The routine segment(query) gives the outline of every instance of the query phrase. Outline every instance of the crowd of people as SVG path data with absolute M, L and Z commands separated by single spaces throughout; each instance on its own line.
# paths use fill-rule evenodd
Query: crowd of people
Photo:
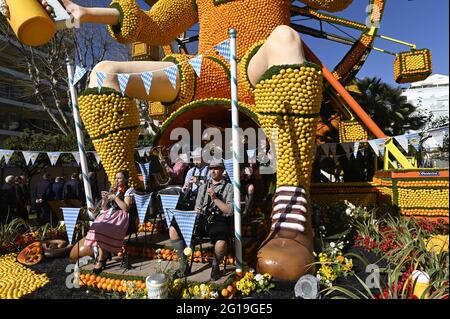
M 48 173 L 44 173 L 36 184 L 35 188 L 31 191 L 27 176 L 18 176 L 10 175 L 5 178 L 5 182 L 0 188 L 0 223 L 7 223 L 16 218 L 20 218 L 24 220 L 29 220 L 30 215 L 34 210 L 37 215 L 37 224 L 42 225 L 48 223 L 54 225 L 60 220 L 53 210 L 51 204 L 56 201 L 63 201 L 70 206 L 75 207 L 80 207 L 85 204 L 85 196 L 83 183 L 81 178 L 81 174 L 75 173 L 71 174 L 68 180 L 63 176 L 57 176 L 54 178 Z M 94 172 L 89 172 L 90 183 L 93 197 L 96 199 L 100 198 L 98 183 Z

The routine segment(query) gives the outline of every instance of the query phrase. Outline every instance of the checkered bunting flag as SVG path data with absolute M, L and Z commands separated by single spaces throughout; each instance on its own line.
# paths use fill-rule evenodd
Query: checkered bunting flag
M 98 87 L 99 94 L 103 85 L 103 83 L 106 78 L 106 73 L 102 72 L 98 72 L 100 71 L 96 72 Z
M 151 193 L 142 195 L 134 193 L 134 197 L 137 209 L 140 222 L 141 223 L 143 223 L 145 219 L 146 214 L 151 201 Z
M 180 229 L 182 235 L 185 241 L 187 247 L 191 247 L 191 242 L 193 231 L 195 224 L 197 216 L 197 215 L 196 211 L 185 211 L 175 210 L 169 209 L 174 217 Z
M 147 187 L 147 182 L 149 178 L 150 172 L 150 163 L 138 163 L 140 168 L 140 170 L 143 176 L 144 186 L 145 190 Z
M 406 135 L 409 143 L 410 144 L 417 150 L 415 151 L 419 151 L 420 139 L 419 133 L 411 133 L 413 134 L 408 134 Z
M 358 141 L 354 143 L 353 148 L 353 153 L 356 160 L 357 157 L 359 148 L 360 142 Z
M 130 74 L 118 74 L 118 80 L 120 89 L 123 96 L 125 95 L 125 91 L 128 84 L 129 78 L 130 78 Z
M 148 95 L 150 94 L 150 90 L 153 76 L 152 72 L 144 72 L 140 75 L 145 87 L 146 91 Z
M 180 195 L 168 195 L 160 194 L 161 202 L 165 216 L 166 222 L 169 228 L 173 217 L 172 210 L 176 208 Z
M 81 161 L 80 159 L 80 155 L 79 152 L 72 152 L 70 153 L 74 156 L 73 157 L 77 163 L 79 166 Z
M 233 183 L 234 174 L 233 165 L 233 159 L 226 159 L 228 160 L 224 160 L 224 164 L 226 172 L 229 177 L 231 182 Z
M 47 152 L 47 154 L 51 163 L 52 166 L 55 166 L 58 160 L 61 153 L 62 152 Z
M 173 65 L 173 66 L 165 68 L 163 70 L 174 88 L 176 88 L 177 83 L 177 79 L 178 69 L 177 65 Z
M 192 66 L 194 70 L 198 77 L 200 77 L 202 64 L 202 55 L 199 55 L 194 58 L 189 60 L 190 65 Z
M 218 53 L 224 57 L 228 62 L 230 62 L 231 56 L 230 43 L 229 39 L 228 39 L 215 46 L 215 47 Z
M 0 150 L 0 163 L 3 157 L 5 161 L 5 164 L 8 164 L 14 152 L 14 150 Z
M 408 152 L 408 140 L 407 136 L 403 135 L 399 135 L 401 136 L 396 136 L 394 137 L 395 139 L 403 149 L 406 152 Z
M 87 69 L 84 68 L 79 66 L 76 66 L 76 67 L 73 79 L 72 84 L 73 85 L 75 86 L 83 77 L 87 72 Z
M 22 151 L 24 158 L 27 166 L 31 161 L 31 165 L 35 165 L 34 164 L 36 160 L 39 155 L 39 152 L 27 151 Z
M 69 243 L 71 243 L 75 227 L 78 217 L 80 210 L 80 208 L 79 208 L 62 207 L 63 214 L 64 218 L 64 222 L 67 233 Z
M 369 140 L 368 142 L 369 144 L 372 148 L 377 156 L 383 156 L 384 154 L 385 143 L 385 139 L 384 138 L 380 138 L 380 139 Z

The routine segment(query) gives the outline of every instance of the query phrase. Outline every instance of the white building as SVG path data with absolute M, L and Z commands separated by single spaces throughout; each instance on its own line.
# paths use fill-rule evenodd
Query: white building
M 426 80 L 412 83 L 410 87 L 403 90 L 403 95 L 407 97 L 407 101 L 426 113 L 432 113 L 436 119 L 442 116 L 449 116 L 449 76 L 437 74 L 435 74 L 428 77 Z

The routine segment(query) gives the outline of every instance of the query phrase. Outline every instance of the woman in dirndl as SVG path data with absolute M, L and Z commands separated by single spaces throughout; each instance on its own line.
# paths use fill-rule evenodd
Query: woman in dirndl
M 133 202 L 134 189 L 128 187 L 128 180 L 129 178 L 128 171 L 121 170 L 116 173 L 116 181 L 115 185 L 110 192 L 102 192 L 102 212 L 93 223 L 87 235 L 85 242 L 85 246 L 98 247 L 99 254 L 97 262 L 94 267 L 93 272 L 97 274 L 102 272 L 106 265 L 107 258 L 113 253 L 120 251 L 122 247 L 123 240 L 126 235 L 129 223 L 129 209 Z

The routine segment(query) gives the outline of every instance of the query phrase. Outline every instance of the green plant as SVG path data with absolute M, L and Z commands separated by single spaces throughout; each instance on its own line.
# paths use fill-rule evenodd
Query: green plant
M 9 222 L 10 223 L 0 224 L 0 248 L 4 246 L 6 249 L 14 247 L 17 240 L 20 236 L 22 234 L 28 230 L 30 230 L 30 226 L 22 219 L 16 218 Z M 9 211 L 8 214 L 9 217 Z

